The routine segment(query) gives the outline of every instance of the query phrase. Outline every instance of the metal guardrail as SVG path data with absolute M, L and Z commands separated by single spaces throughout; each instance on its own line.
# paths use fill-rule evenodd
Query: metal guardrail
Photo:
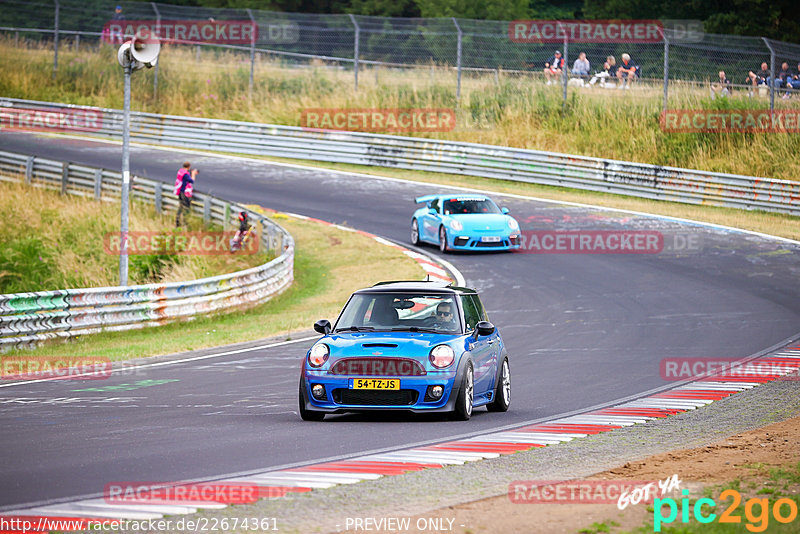
M 160 325 L 174 320 L 221 310 L 246 307 L 265 302 L 291 285 L 293 279 L 294 239 L 285 229 L 261 215 L 207 194 L 195 192 L 192 211 L 205 220 L 231 226 L 239 211 L 248 210 L 254 222 L 261 225 L 260 239 L 264 250 L 275 250 L 278 257 L 262 265 L 242 271 L 192 281 L 120 287 L 86 288 L 0 295 L 0 350 L 30 346 L 45 339 L 74 336 L 112 330 L 123 330 Z M 62 194 L 82 195 L 99 200 L 112 200 L 120 196 L 121 178 L 118 172 L 20 154 L 0 151 L 0 181 L 25 182 L 33 186 L 60 190 Z M 159 213 L 167 206 L 177 208 L 171 185 L 135 176 L 131 193 L 134 199 L 153 203 Z
M 711 172 L 507 147 L 343 131 L 319 131 L 296 127 L 133 112 L 131 119 L 131 139 L 135 142 L 178 147 L 200 148 L 231 153 L 260 155 L 457 174 L 572 188 L 677 202 L 770 211 L 800 215 L 800 182 Z M 15 99 L 0 99 L 0 106 L 56 112 L 72 109 L 92 110 L 100 117 L 97 130 L 78 133 L 104 137 L 121 137 L 122 114 L 120 110 L 93 108 Z

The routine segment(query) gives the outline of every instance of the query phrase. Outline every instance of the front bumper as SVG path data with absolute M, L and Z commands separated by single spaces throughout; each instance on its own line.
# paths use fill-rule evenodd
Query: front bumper
M 333 376 L 323 372 L 306 370 L 303 379 L 305 388 L 306 409 L 328 413 L 338 413 L 358 411 L 393 410 L 402 410 L 420 413 L 447 412 L 452 411 L 457 397 L 460 382 L 456 372 L 429 373 L 425 376 L 402 377 L 380 377 L 400 380 L 400 391 L 350 390 L 350 381 L 354 378 L 366 378 L 358 376 Z M 428 396 L 429 386 L 442 385 L 445 391 L 440 398 L 435 400 Z M 324 398 L 318 399 L 311 394 L 312 388 L 317 383 L 325 388 Z
M 452 250 L 475 251 L 502 251 L 515 250 L 520 248 L 520 238 L 519 234 L 514 234 L 503 236 L 496 236 L 500 239 L 496 241 L 486 241 L 481 239 L 488 236 L 472 236 L 464 234 L 456 234 L 448 236 L 449 246 Z

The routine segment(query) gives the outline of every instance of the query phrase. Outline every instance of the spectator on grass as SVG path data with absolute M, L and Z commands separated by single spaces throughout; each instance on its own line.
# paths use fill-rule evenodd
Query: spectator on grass
M 590 63 L 587 58 L 585 52 L 580 52 L 579 57 L 574 63 L 572 69 L 572 74 L 579 77 L 588 77 L 590 73 Z
M 763 85 L 769 83 L 766 81 L 770 78 L 771 74 L 769 70 L 767 62 L 762 62 L 761 66 L 761 70 L 757 73 L 750 71 L 747 76 L 745 83 L 752 84 L 752 89 L 749 90 L 748 96 L 752 96 L 758 85 Z
M 791 72 L 789 68 L 788 62 L 783 62 L 780 70 L 777 74 L 775 80 L 774 85 L 776 89 L 787 87 L 792 77 Z M 783 98 L 789 98 L 790 94 L 788 91 L 783 95 Z
M 616 68 L 616 75 L 620 83 L 619 88 L 629 89 L 629 83 L 633 82 L 637 74 L 638 67 L 632 60 L 629 54 L 625 53 L 622 56 L 622 63 Z
M 606 87 L 610 84 L 609 79 L 613 79 L 616 75 L 616 64 L 614 56 L 608 56 L 603 65 L 603 70 L 595 73 L 589 83 L 591 87 L 599 81 L 601 87 Z
M 790 85 L 792 89 L 796 90 L 800 90 L 800 62 L 797 66 L 797 71 L 793 74 L 787 82 L 787 89 Z
M 730 88 L 731 82 L 727 78 L 725 72 L 721 70 L 718 74 L 718 81 L 711 84 L 711 97 L 713 101 L 717 95 L 724 96 L 728 96 L 730 93 Z
M 561 77 L 565 65 L 565 61 L 559 50 L 556 50 L 551 58 L 545 63 L 544 74 L 547 81 L 547 85 L 550 85 L 554 82 L 550 79 L 554 77 L 557 79 Z
M 175 193 L 178 197 L 178 210 L 176 216 L 176 227 L 181 227 L 181 216 L 185 209 L 186 213 L 184 220 L 185 223 L 191 211 L 191 204 L 193 197 L 193 189 L 196 178 L 200 171 L 196 168 L 188 172 L 183 172 L 179 171 L 180 179 L 180 185 L 176 184 Z M 187 169 L 185 164 L 182 170 Z

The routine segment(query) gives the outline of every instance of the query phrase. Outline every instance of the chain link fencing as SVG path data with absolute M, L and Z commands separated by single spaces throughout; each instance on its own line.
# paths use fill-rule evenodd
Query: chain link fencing
M 359 77 L 372 70 L 377 81 L 379 69 L 429 69 L 431 83 L 453 83 L 457 100 L 461 95 L 462 76 L 492 76 L 498 84 L 501 76 L 524 78 L 543 82 L 545 63 L 559 49 L 567 67 L 559 76 L 565 105 L 570 92 L 590 88 L 617 89 L 627 85 L 618 76 L 602 76 L 605 59 L 613 55 L 618 68 L 623 54 L 629 54 L 638 68 L 635 79 L 638 85 L 652 89 L 645 94 L 651 98 L 662 95 L 663 110 L 669 109 L 671 100 L 681 103 L 680 91 L 702 89 L 702 95 L 718 95 L 711 89 L 721 69 L 731 83 L 725 94 L 736 93 L 754 97 L 755 106 L 765 106 L 768 98 L 770 108 L 800 91 L 800 45 L 756 37 L 711 34 L 695 31 L 691 35 L 670 21 L 655 21 L 663 28 L 657 39 L 605 38 L 586 39 L 565 34 L 564 39 L 514 40 L 513 22 L 448 18 L 413 19 L 352 15 L 294 13 L 244 9 L 222 9 L 143 2 L 120 1 L 122 21 L 248 21 L 257 27 L 257 34 L 249 44 L 212 43 L 202 39 L 183 43 L 198 47 L 215 47 L 242 52 L 244 63 L 249 53 L 251 92 L 257 59 L 262 53 L 292 68 L 323 64 L 352 73 L 354 89 L 358 90 Z M 19 47 L 30 41 L 53 43 L 55 73 L 58 67 L 58 42 L 76 47 L 102 43 L 104 26 L 114 17 L 115 1 L 104 10 L 91 10 L 77 0 L 1 0 L 0 31 L 12 36 Z M 573 62 L 582 51 L 590 63 L 590 75 L 578 77 L 572 73 Z M 787 84 L 775 84 L 783 62 L 787 62 L 794 78 Z M 766 62 L 770 80 L 753 80 L 749 73 L 761 71 L 761 64 Z M 549 21 L 559 26 L 577 25 L 576 21 Z M 612 23 L 644 23 L 649 21 L 605 21 Z M 600 83 L 589 83 L 598 73 Z M 157 93 L 158 74 L 153 83 Z

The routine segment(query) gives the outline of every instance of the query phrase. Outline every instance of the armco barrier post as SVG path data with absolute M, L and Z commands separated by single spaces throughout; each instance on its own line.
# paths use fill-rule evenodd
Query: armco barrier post
M 160 182 L 158 182 L 154 185 L 155 205 L 156 214 L 161 215 L 163 210 L 162 199 L 162 186 Z
M 94 197 L 96 200 L 100 200 L 102 195 L 102 169 L 96 169 L 94 173 Z
M 62 165 L 61 189 L 60 192 L 61 195 L 65 195 L 67 192 L 68 181 L 69 169 L 69 162 L 63 162 Z
M 205 194 L 203 201 L 203 219 L 206 224 L 210 221 L 211 207 L 211 197 Z
M 34 156 L 29 156 L 26 161 L 25 178 L 25 183 L 29 185 L 32 181 L 34 162 Z

